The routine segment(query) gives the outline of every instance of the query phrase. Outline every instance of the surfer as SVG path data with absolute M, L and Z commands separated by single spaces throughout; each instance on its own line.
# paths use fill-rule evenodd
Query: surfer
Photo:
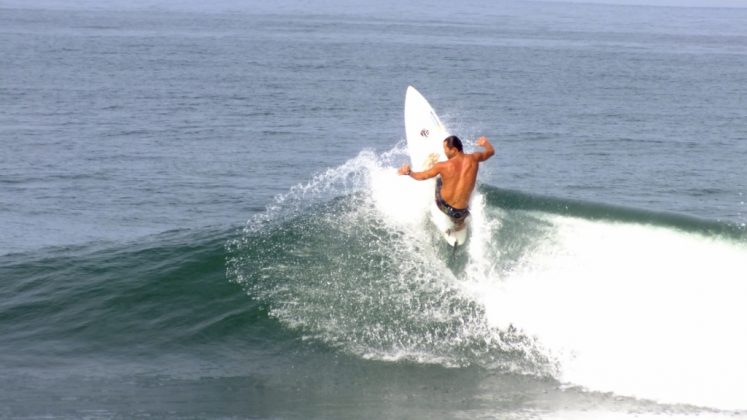
M 407 175 L 417 180 L 425 180 L 438 176 L 435 195 L 438 208 L 444 213 L 450 217 L 456 226 L 456 230 L 463 228 L 465 219 L 469 214 L 469 203 L 471 195 L 475 187 L 479 163 L 488 159 L 495 153 L 494 148 L 484 135 L 476 141 L 477 146 L 484 147 L 483 151 L 468 154 L 464 154 L 461 140 L 456 136 L 449 136 L 442 142 L 447 161 L 436 163 L 428 169 L 421 172 L 414 172 L 408 164 L 403 165 L 399 170 L 399 175 Z

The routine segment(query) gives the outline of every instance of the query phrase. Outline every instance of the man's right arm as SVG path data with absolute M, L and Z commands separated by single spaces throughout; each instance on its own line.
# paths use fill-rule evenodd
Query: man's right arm
M 476 142 L 477 146 L 483 147 L 485 150 L 481 152 L 476 152 L 471 155 L 475 156 L 479 162 L 484 161 L 494 155 L 495 151 L 494 147 L 492 145 L 485 136 L 481 136 Z
M 404 165 L 399 169 L 398 174 L 401 175 L 407 175 L 417 180 L 423 180 L 435 177 L 441 173 L 441 169 L 443 162 L 439 162 L 424 171 L 420 172 L 416 172 L 411 170 L 410 165 Z

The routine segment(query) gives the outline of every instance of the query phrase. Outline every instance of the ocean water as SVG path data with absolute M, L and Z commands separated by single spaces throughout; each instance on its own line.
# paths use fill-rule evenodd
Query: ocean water
M 647 7 L 529 2 L 469 2 L 435 6 L 422 2 L 220 3 L 141 1 L 125 4 L 7 0 L 0 9 L 0 418 L 381 418 L 644 419 L 747 418 L 747 306 L 747 213 L 747 9 Z M 488 135 L 498 152 L 481 167 L 469 243 L 455 251 L 446 248 L 424 215 L 424 185 L 396 175 L 395 168 L 407 161 L 402 110 L 406 86 L 415 85 L 471 151 L 478 136 Z

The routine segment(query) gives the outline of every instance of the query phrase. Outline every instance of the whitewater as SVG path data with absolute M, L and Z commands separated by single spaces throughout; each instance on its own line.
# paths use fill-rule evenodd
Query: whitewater
M 669 404 L 738 411 L 747 409 L 747 341 L 743 321 L 747 316 L 742 300 L 747 291 L 747 243 L 738 228 L 727 234 L 711 232 L 709 224 L 684 229 L 673 222 L 630 221 L 636 210 L 615 209 L 622 217 L 610 216 L 610 209 L 600 205 L 596 216 L 554 211 L 552 206 L 499 206 L 502 190 L 481 184 L 472 199 L 471 238 L 455 255 L 436 234 L 427 217 L 432 193 L 424 184 L 396 175 L 396 167 L 406 159 L 402 144 L 383 154 L 366 151 L 277 197 L 266 213 L 249 220 L 241 238 L 230 245 L 229 276 L 269 302 L 271 315 L 292 328 L 301 329 L 306 336 L 358 356 L 376 360 L 442 364 L 451 367 L 480 366 L 498 371 L 554 378 L 563 386 Z M 257 236 L 266 236 L 270 225 L 271 236 L 281 231 L 294 232 L 282 245 L 286 258 L 278 256 L 279 246 L 257 257 Z M 254 261 L 241 260 L 251 247 Z

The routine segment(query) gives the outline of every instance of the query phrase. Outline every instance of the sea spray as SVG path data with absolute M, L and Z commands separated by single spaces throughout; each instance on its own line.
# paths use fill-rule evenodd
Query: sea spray
M 401 146 L 380 156 L 367 152 L 296 187 L 277 199 L 264 215 L 249 221 L 241 237 L 229 245 L 228 273 L 232 280 L 243 285 L 250 296 L 266 305 L 271 315 L 306 338 L 361 357 L 382 360 L 405 360 L 454 366 L 477 365 L 499 370 L 544 375 L 552 373 L 554 366 L 529 338 L 513 327 L 498 329 L 487 324 L 483 306 L 464 295 L 459 285 L 466 272 L 452 271 L 444 257 L 448 249 L 429 223 L 425 210 L 432 202 L 433 191 L 414 181 L 396 175 L 396 158 L 403 159 Z M 485 221 L 482 200 L 478 194 L 474 225 L 481 233 L 490 232 L 490 223 Z M 477 234 L 466 257 L 470 261 L 473 248 L 484 249 L 488 236 Z M 467 262 L 471 272 L 476 264 Z

